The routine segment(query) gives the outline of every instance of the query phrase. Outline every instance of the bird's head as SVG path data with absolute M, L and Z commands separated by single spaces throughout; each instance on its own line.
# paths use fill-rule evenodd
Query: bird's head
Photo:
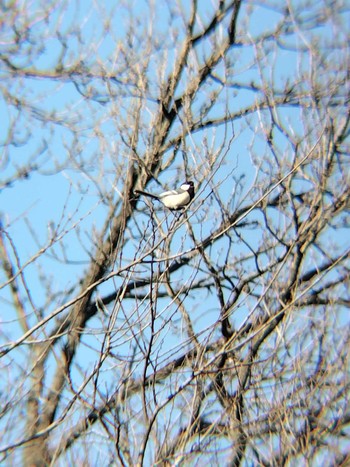
M 182 184 L 181 187 L 182 190 L 188 191 L 194 187 L 194 185 L 193 181 L 184 181 L 186 182 Z

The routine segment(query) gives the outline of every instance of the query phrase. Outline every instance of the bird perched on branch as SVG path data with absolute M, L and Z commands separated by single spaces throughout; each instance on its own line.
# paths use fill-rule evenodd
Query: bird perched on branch
M 150 197 L 154 199 L 158 200 L 163 203 L 163 205 L 172 210 L 178 210 L 183 208 L 189 204 L 194 197 L 194 185 L 193 181 L 185 181 L 178 189 L 174 190 L 166 191 L 157 195 L 153 194 L 143 191 L 139 190 L 135 190 L 135 193 Z

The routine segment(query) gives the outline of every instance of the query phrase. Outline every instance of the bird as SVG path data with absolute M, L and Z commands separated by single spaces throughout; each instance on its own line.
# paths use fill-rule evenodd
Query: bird
M 139 190 L 135 190 L 135 193 L 150 197 L 153 199 L 159 200 L 166 207 L 171 210 L 179 210 L 185 207 L 191 202 L 194 197 L 195 192 L 194 187 L 193 181 L 186 181 L 179 188 L 174 190 L 166 191 L 157 195 L 143 191 Z

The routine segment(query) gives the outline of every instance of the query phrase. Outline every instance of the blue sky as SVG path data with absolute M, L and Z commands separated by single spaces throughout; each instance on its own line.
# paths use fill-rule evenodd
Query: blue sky
M 37 77 L 9 77 L 5 68 L 0 69 L 0 112 L 1 174 L 0 213 L 12 259 L 18 259 L 17 267 L 25 265 L 25 283 L 20 281 L 23 296 L 27 285 L 32 301 L 25 300 L 30 324 L 36 323 L 38 310 L 46 316 L 76 294 L 94 248 L 94 242 L 104 225 L 110 201 L 118 202 L 125 181 L 116 170 L 130 161 L 130 153 L 123 139 L 133 125 L 132 114 L 138 103 L 133 85 L 125 84 L 129 78 L 128 62 L 137 69 L 138 51 L 144 45 L 146 55 L 149 37 L 159 42 L 150 55 L 146 75 L 151 78 L 142 110 L 142 128 L 137 148 L 144 155 L 150 143 L 159 82 L 171 70 L 184 34 L 181 18 L 171 2 L 155 2 L 155 11 L 148 8 L 148 2 L 136 1 L 124 6 L 119 2 L 62 2 L 55 6 L 38 2 L 21 2 L 22 12 L 17 21 L 29 23 L 33 48 L 11 54 L 15 65 L 37 69 Z M 227 125 L 216 125 L 204 132 L 195 132 L 186 139 L 188 170 L 199 190 L 190 213 L 197 241 L 202 240 L 213 231 L 221 220 L 221 213 L 210 191 L 214 186 L 230 213 L 263 195 L 280 178 L 292 168 L 295 154 L 291 140 L 303 134 L 309 124 L 311 133 L 301 142 L 300 158 L 318 137 L 318 129 L 304 118 L 299 108 L 286 105 L 278 110 L 281 127 L 289 129 L 287 135 L 281 131 L 274 134 L 275 147 L 282 169 L 278 173 L 266 139 L 266 130 L 271 122 L 268 109 L 245 116 L 244 111 L 261 98 L 263 92 L 250 89 L 264 82 L 282 89 L 285 82 L 297 82 L 301 73 L 312 68 L 310 54 L 299 54 L 301 45 L 323 44 L 334 39 L 332 24 L 284 36 L 284 42 L 276 48 L 275 39 L 265 40 L 261 48 L 253 46 L 254 40 L 274 27 L 282 18 L 282 5 L 272 2 L 269 9 L 244 3 L 240 33 L 246 47 L 233 47 L 229 55 L 232 67 L 220 64 L 193 106 L 200 107 L 222 79 L 227 85 L 220 96 L 223 102 L 208 115 L 215 120 L 225 109 L 236 117 Z M 156 348 L 162 363 L 189 345 L 180 313 L 166 300 L 159 300 L 157 329 L 168 323 L 167 333 L 158 333 Z M 204 290 L 185 298 L 184 303 L 194 316 L 195 328 L 203 340 L 221 332 L 214 327 L 219 315 L 218 303 L 213 294 Z M 74 373 L 77 387 L 96 362 L 102 336 L 103 318 L 96 316 L 90 322 L 77 360 L 81 368 Z M 136 213 L 128 232 L 129 240 L 124 249 L 121 264 L 127 264 L 153 240 L 149 212 Z M 253 226 L 244 230 L 244 241 L 237 239 L 229 254 L 237 258 L 237 276 L 243 266 L 240 262 L 249 251 L 261 247 L 266 233 L 253 227 L 263 215 L 256 211 L 247 218 Z M 0 301 L 3 309 L 0 325 L 6 339 L 11 340 L 21 337 L 22 331 L 16 323 L 9 288 L 0 289 Z M 122 329 L 129 311 L 138 327 L 149 337 L 150 329 L 142 326 L 149 317 L 149 310 L 142 300 L 129 301 L 118 315 L 117 324 Z M 179 151 L 176 161 L 158 178 L 163 187 L 172 188 L 185 178 L 183 152 Z M 255 295 L 244 294 L 235 309 L 233 324 L 238 327 L 256 303 Z M 326 230 L 324 242 L 345 250 L 350 247 L 346 229 Z M 193 246 L 184 225 L 174 237 L 171 250 L 174 255 Z M 216 265 L 225 266 L 228 242 L 224 239 L 209 249 L 208 253 Z M 116 79 L 110 80 L 90 77 L 73 84 L 74 68 L 80 60 L 88 74 L 98 75 L 102 70 Z M 203 261 L 174 275 L 174 283 L 178 284 L 190 273 L 188 280 L 201 277 Z M 10 53 L 15 47 L 15 37 L 10 27 L 5 27 L 0 44 L 0 53 Z M 120 287 L 124 278 L 120 276 L 99 286 L 99 295 L 109 294 Z M 60 56 L 71 76 L 52 79 L 52 67 L 56 67 Z M 296 183 L 303 190 L 314 183 L 316 170 L 304 173 Z M 282 229 L 288 220 L 280 211 L 270 209 L 271 222 Z M 209 2 L 199 2 L 201 19 L 204 24 L 214 6 Z M 219 154 L 213 164 L 211 184 L 206 184 L 204 176 L 215 150 Z M 198 61 L 210 54 L 214 43 L 207 41 L 198 52 Z M 119 342 L 117 335 L 116 348 L 127 356 L 132 342 Z M 171 225 L 173 214 L 159 212 L 159 219 Z M 339 26 L 336 40 L 341 44 L 346 38 L 346 30 Z M 295 16 L 308 17 L 313 9 L 300 11 L 295 1 Z M 17 179 L 29 161 L 32 171 L 28 177 Z M 107 371 L 99 376 L 106 387 L 112 382 Z M 20 110 L 10 104 L 14 97 L 23 100 Z M 316 265 L 321 254 L 315 251 L 308 260 Z M 156 192 L 162 189 L 154 180 L 147 188 Z M 50 242 L 56 228 L 60 240 L 52 246 Z M 136 277 L 148 271 L 143 264 L 135 272 Z M 254 261 L 246 263 L 246 272 L 255 268 Z M 255 288 L 256 295 L 265 289 L 263 282 Z M 147 233 L 143 239 L 131 234 L 139 231 Z M 16 354 L 17 362 L 25 358 L 24 352 Z M 185 87 L 188 76 L 184 76 L 179 92 Z M 48 248 L 46 253 L 37 257 L 37 251 Z M 179 126 L 173 126 L 172 135 L 178 134 Z M 261 69 L 255 65 L 256 57 L 260 57 Z M 47 302 L 47 290 L 51 290 L 51 300 Z M 26 52 L 35 57 L 27 61 Z M 324 59 L 332 59 L 337 50 Z M 219 28 L 218 37 L 225 32 Z M 164 160 L 172 154 L 172 147 Z M 3 184 L 14 178 L 10 185 Z M 342 313 L 341 322 L 347 320 Z M 47 21 L 45 11 L 50 11 Z
M 66 39 L 68 50 L 65 62 L 74 64 L 78 56 L 94 70 L 101 62 L 112 63 L 113 53 L 118 57 L 118 47 L 122 47 L 126 32 L 125 25 L 130 11 L 117 2 L 98 4 L 86 2 L 82 4 L 71 2 L 52 9 L 47 24 L 40 15 L 41 4 L 29 11 L 27 20 L 32 23 L 33 42 L 44 33 L 48 35 L 45 44 L 36 43 L 37 48 L 44 47 L 37 59 L 25 66 L 34 66 L 47 77 L 17 79 L 9 91 L 27 100 L 29 106 L 20 114 L 6 103 L 4 94 L 0 100 L 0 109 L 3 123 L 0 130 L 0 140 L 3 145 L 2 180 L 9 179 L 35 155 L 33 172 L 28 179 L 14 182 L 11 186 L 3 188 L 1 194 L 1 219 L 16 248 L 22 265 L 26 262 L 41 248 L 49 245 L 52 229 L 59 225 L 65 240 L 66 254 L 70 262 L 69 266 L 56 261 L 55 254 L 64 259 L 57 245 L 49 255 L 42 257 L 40 267 L 51 272 L 53 288 L 59 290 L 65 284 L 74 284 L 88 259 L 81 247 L 81 239 L 87 240 L 93 231 L 101 228 L 106 210 L 91 179 L 101 177 L 103 190 L 110 193 L 114 182 L 114 156 L 121 146 L 114 122 L 115 112 L 112 102 L 99 103 L 87 102 L 72 84 L 63 80 L 51 80 L 49 71 L 63 50 L 54 34 L 56 27 Z M 262 133 L 254 136 L 245 121 L 238 121 L 226 129 L 226 144 L 237 133 L 227 153 L 233 164 L 235 180 L 244 175 L 243 192 L 249 192 L 261 154 L 267 149 Z M 297 55 L 294 50 L 276 50 L 273 79 L 279 84 L 295 73 Z M 157 8 L 155 13 L 149 13 L 144 2 L 134 2 L 130 8 L 136 11 L 145 9 L 145 22 L 140 24 L 135 18 L 135 28 L 165 28 L 169 21 L 169 5 Z M 246 22 L 252 37 L 265 33 L 268 22 L 272 25 L 282 17 L 278 12 L 258 7 Z M 247 47 L 234 78 L 236 82 L 248 83 L 251 78 L 259 83 L 259 71 L 249 65 L 254 56 L 254 49 Z M 229 104 L 233 112 L 246 107 L 258 96 L 253 92 L 238 88 L 229 90 L 232 94 Z M 188 141 L 189 158 L 192 162 L 205 159 L 202 134 L 193 134 Z M 43 298 L 34 265 L 28 279 L 36 307 L 44 306 Z M 225 167 L 216 172 L 212 183 L 221 184 L 219 191 L 225 197 L 233 195 L 235 186 L 224 181 L 227 174 Z M 296 134 L 303 129 L 297 109 L 287 108 L 279 112 L 280 118 L 293 123 L 293 130 Z M 218 147 L 223 141 L 223 128 L 218 127 L 207 133 L 212 143 Z M 170 187 L 178 176 L 178 171 L 170 170 L 159 179 Z M 101 37 L 102 20 L 111 15 L 112 24 L 107 37 Z M 68 129 L 70 124 L 80 139 L 76 153 L 70 154 L 69 150 L 75 135 Z M 311 33 L 306 32 L 288 42 L 293 46 L 302 40 L 312 41 Z M 292 153 L 284 137 L 278 134 L 280 152 Z M 13 39 L 10 33 L 3 35 L 2 46 L 5 50 L 11 46 Z M 5 146 L 11 128 L 18 144 L 10 147 Z M 200 8 L 203 21 L 212 7 L 208 1 Z M 204 222 L 198 236 L 205 236 L 212 228 Z M 325 41 L 330 35 L 325 27 L 316 32 Z M 81 42 L 91 45 L 81 51 L 76 30 L 81 32 Z M 94 127 L 97 120 L 102 139 L 96 138 Z M 128 111 L 128 96 L 123 101 L 122 114 Z M 57 124 L 44 121 L 51 112 Z M 14 63 L 25 63 L 25 57 L 14 57 Z M 79 236 L 75 233 L 74 224 L 79 223 Z M 96 89 L 103 88 L 104 84 L 96 81 Z M 179 19 L 179 42 L 181 37 L 181 19 Z M 80 17 L 83 28 L 76 29 Z M 232 50 L 233 59 L 240 51 Z M 226 71 L 222 67 L 217 70 L 223 75 Z M 151 189 L 160 189 L 157 185 L 151 184 Z M 267 66 L 264 73 L 271 73 Z M 104 87 L 106 98 L 109 91 Z M 170 54 L 177 51 L 169 48 Z M 200 194 L 205 197 L 207 190 Z M 149 110 L 154 105 L 150 101 Z
M 68 49 L 64 62 L 73 66 L 78 57 L 91 67 L 91 71 L 97 70 L 100 63 L 113 67 L 113 56 L 118 57 L 124 42 L 129 11 L 118 3 L 97 5 L 87 2 L 80 4 L 72 2 L 67 6 L 62 5 L 52 10 L 48 24 L 34 10 L 28 13 L 28 20 L 33 22 L 32 32 L 34 41 L 44 33 L 48 35 L 42 51 L 28 67 L 33 66 L 42 73 L 42 77 L 18 79 L 9 91 L 25 98 L 29 106 L 20 114 L 7 104 L 3 96 L 0 102 L 0 110 L 4 122 L 0 131 L 0 140 L 5 144 L 11 127 L 19 145 L 3 148 L 2 179 L 10 178 L 35 155 L 33 172 L 28 179 L 17 181 L 1 191 L 1 209 L 2 221 L 16 248 L 21 265 L 31 260 L 38 250 L 49 245 L 51 232 L 59 226 L 65 252 L 58 244 L 40 258 L 38 271 L 36 260 L 27 269 L 27 280 L 31 291 L 34 305 L 39 308 L 45 306 L 52 310 L 57 307 L 57 303 L 46 304 L 39 276 L 44 273 L 49 281 L 53 292 L 73 286 L 88 263 L 88 252 L 81 248 L 83 243 L 89 244 L 93 236 L 103 225 L 106 208 L 93 180 L 102 182 L 102 191 L 113 195 L 112 186 L 117 182 L 114 177 L 114 166 L 121 162 L 113 159 L 121 146 L 114 119 L 118 115 L 104 83 L 98 80 L 88 82 L 85 92 L 93 85 L 99 90 L 102 102 L 87 102 L 69 80 L 51 80 L 49 68 L 56 64 L 62 48 L 55 36 L 56 27 L 65 38 Z M 227 172 L 227 165 L 217 169 L 213 181 L 222 197 L 231 199 L 231 209 L 238 192 L 242 196 L 250 191 L 260 163 L 260 156 L 267 148 L 263 134 L 257 132 L 254 137 L 247 121 L 238 120 L 226 128 L 217 127 L 207 133 L 211 147 L 219 147 L 223 142 L 229 145 L 226 160 L 232 168 L 232 174 Z M 279 86 L 295 74 L 298 54 L 287 47 L 275 50 L 273 66 L 264 68 L 263 74 Z M 232 60 L 239 56 L 239 66 L 235 68 L 235 76 L 230 77 L 224 67 L 218 67 L 217 75 L 238 83 L 260 82 L 259 70 L 251 66 L 256 51 L 252 45 L 242 56 L 239 49 L 232 51 Z M 258 7 L 251 16 L 245 16 L 251 38 L 266 34 L 266 28 L 280 20 L 281 13 Z M 141 8 L 145 11 L 144 23 L 139 23 L 135 15 L 135 28 L 164 29 L 169 22 L 169 6 L 162 6 L 151 14 L 143 2 L 134 2 L 130 8 L 136 12 Z M 205 163 L 205 149 L 202 133 L 194 133 L 188 140 L 189 161 L 196 174 L 200 163 Z M 236 112 L 247 107 L 258 98 L 257 93 L 237 87 L 227 90 L 232 96 L 229 100 L 230 111 Z M 298 109 L 287 107 L 278 114 L 287 124 L 292 122 L 294 134 L 303 131 L 303 123 L 298 117 Z M 160 181 L 171 187 L 178 177 L 181 160 L 175 172 L 172 168 L 160 177 Z M 281 133 L 276 135 L 281 157 L 284 153 L 293 156 L 292 148 Z M 204 237 L 214 228 L 208 219 L 195 228 L 199 239 Z M 118 110 L 124 117 L 130 106 L 132 87 L 127 90 Z M 258 247 L 261 240 L 253 230 L 245 232 L 245 239 Z M 292 47 L 302 40 L 313 40 L 307 32 L 285 42 Z M 166 49 L 170 56 L 177 53 L 170 40 L 160 47 L 160 57 Z M 11 307 L 6 304 L 9 292 L 6 288 L 1 291 L 8 318 L 13 319 Z M 110 16 L 112 23 L 107 36 L 101 35 L 103 21 Z M 212 7 L 209 2 L 200 7 L 203 20 Z M 242 193 L 231 181 L 233 176 L 236 181 L 243 177 Z M 208 186 L 193 205 L 197 207 L 209 192 Z M 326 27 L 315 32 L 325 40 L 329 36 Z M 69 153 L 75 137 L 79 138 L 75 154 Z M 2 47 L 9 47 L 13 38 L 5 35 Z M 81 49 L 76 31 L 80 31 L 82 43 L 91 46 Z M 12 327 L 13 338 L 19 336 L 20 330 Z M 179 17 L 178 33 L 180 42 L 182 21 Z M 18 64 L 25 63 L 24 57 L 13 60 Z M 156 64 L 160 61 L 156 54 L 150 62 Z M 56 123 L 46 121 L 51 112 Z M 147 105 L 150 112 L 155 105 L 150 100 Z M 153 183 L 149 188 L 158 191 L 160 187 Z M 135 48 L 139 40 L 136 35 L 127 40 L 135 40 Z M 80 17 L 83 27 L 76 29 Z M 219 244 L 216 248 L 219 259 L 221 248 Z M 96 137 L 96 120 L 99 134 L 103 137 Z M 259 115 L 263 122 L 268 113 Z M 346 241 L 339 231 L 340 242 Z M 129 257 L 135 253 L 131 247 Z M 201 219 L 200 207 L 197 216 Z M 254 117 L 252 126 L 257 125 Z M 124 75 L 117 77 L 124 81 Z M 65 257 L 70 264 L 64 264 Z M 218 317 L 214 312 L 213 321 Z

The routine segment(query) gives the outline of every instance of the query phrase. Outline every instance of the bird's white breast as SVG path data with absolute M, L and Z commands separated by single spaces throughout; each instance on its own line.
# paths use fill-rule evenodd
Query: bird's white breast
M 175 191 L 166 192 L 167 194 L 163 193 L 160 199 L 163 204 L 167 207 L 171 209 L 177 209 L 189 203 L 190 199 L 188 192 L 185 192 L 179 193 L 174 190 Z

